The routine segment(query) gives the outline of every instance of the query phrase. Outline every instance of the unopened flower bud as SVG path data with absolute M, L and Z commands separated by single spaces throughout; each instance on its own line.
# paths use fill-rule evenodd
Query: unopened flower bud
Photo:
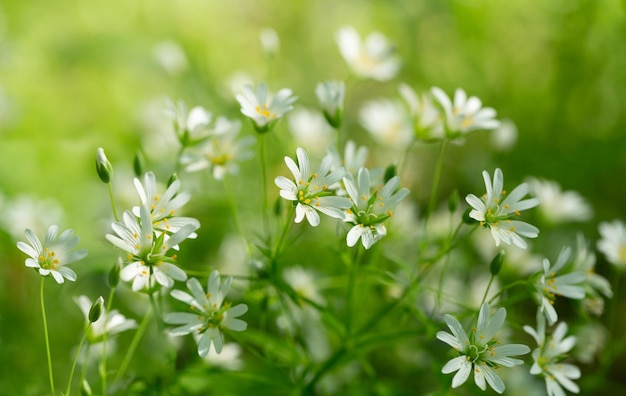
M 500 250 L 497 255 L 493 258 L 490 264 L 490 271 L 493 276 L 494 276 L 498 275 L 500 271 L 502 266 L 505 253 L 505 251 L 504 250 Z
M 113 172 L 112 164 L 110 163 L 105 154 L 103 148 L 98 148 L 96 154 L 96 169 L 98 174 L 100 178 L 103 182 L 108 184 L 110 182 Z
M 261 46 L 264 52 L 267 56 L 271 57 L 275 55 L 279 52 L 280 42 L 279 37 L 277 33 L 274 29 L 268 27 L 261 30 L 259 36 Z
M 390 180 L 397 175 L 397 168 L 395 164 L 391 164 L 385 169 L 384 176 L 384 183 L 386 183 Z
M 121 263 L 119 258 L 117 263 L 113 265 L 109 272 L 108 277 L 109 284 L 111 288 L 115 288 L 119 282 L 120 279 Z
M 136 177 L 139 178 L 143 175 L 145 167 L 145 159 L 141 151 L 138 150 L 135 154 L 133 161 L 133 169 Z
M 101 314 L 102 314 L 104 301 L 102 296 L 100 296 L 92 305 L 89 311 L 88 317 L 91 324 L 95 322 L 100 318 Z
M 168 187 L 177 180 L 178 180 L 178 177 L 176 173 L 173 173 L 170 177 L 167 183 L 167 187 Z
M 458 208 L 460 199 L 459 194 L 457 190 L 454 190 L 449 199 L 448 204 L 448 208 L 451 213 L 455 212 Z

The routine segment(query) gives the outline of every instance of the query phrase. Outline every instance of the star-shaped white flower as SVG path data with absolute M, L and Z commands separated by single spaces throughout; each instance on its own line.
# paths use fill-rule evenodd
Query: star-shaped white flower
M 529 353 L 531 348 L 522 344 L 500 344 L 495 337 L 504 323 L 507 311 L 503 308 L 499 308 L 493 317 L 490 317 L 490 307 L 488 303 L 484 303 L 480 309 L 477 325 L 468 335 L 459 321 L 451 315 L 444 315 L 444 319 L 451 332 L 439 331 L 435 337 L 454 348 L 458 356 L 447 362 L 442 369 L 442 374 L 456 373 L 452 381 L 452 387 L 456 388 L 464 383 L 472 372 L 474 373 L 474 381 L 480 389 L 486 390 L 486 382 L 497 392 L 501 394 L 505 391 L 505 385 L 495 370 L 500 367 L 511 367 L 522 364 L 524 361 L 511 357 Z
M 369 78 L 380 81 L 385 81 L 395 77 L 400 68 L 400 60 L 396 55 L 393 47 L 382 33 L 376 32 L 370 33 L 363 41 L 355 29 L 349 26 L 344 26 L 336 32 L 336 40 L 340 53 L 353 73 L 360 78 Z
M 192 224 L 185 225 L 172 234 L 166 240 L 164 232 L 157 235 L 153 228 L 148 208 L 143 204 L 140 208 L 140 220 L 128 210 L 122 216 L 123 222 L 112 222 L 112 228 L 115 234 L 107 234 L 105 238 L 115 246 L 128 253 L 127 260 L 128 264 L 120 271 L 120 278 L 125 281 L 132 281 L 133 292 L 145 289 L 152 290 L 156 283 L 168 288 L 173 286 L 174 280 L 183 281 L 187 279 L 186 273 L 174 264 L 176 256 L 167 256 L 168 251 L 189 237 L 197 228 Z
M 359 121 L 363 128 L 367 130 L 374 140 L 387 146 L 403 149 L 412 141 L 414 134 L 410 118 L 401 102 L 395 100 L 383 99 L 368 101 L 361 109 L 359 113 Z
M 237 174 L 239 170 L 239 162 L 252 158 L 253 154 L 249 148 L 254 144 L 256 140 L 254 136 L 246 136 L 239 139 L 239 134 L 241 126 L 241 122 L 237 120 L 230 120 L 224 117 L 218 117 L 215 124 L 215 135 L 187 151 L 181 159 L 181 163 L 185 165 L 188 172 L 194 172 L 207 168 L 211 169 L 213 176 L 216 180 L 222 180 L 226 174 Z
M 474 209 L 468 214 L 471 218 L 479 222 L 482 227 L 489 228 L 497 246 L 502 242 L 509 245 L 513 244 L 523 249 L 527 247 L 526 242 L 520 237 L 534 238 L 538 236 L 539 230 L 530 224 L 515 219 L 519 217 L 521 211 L 537 206 L 541 202 L 536 198 L 521 200 L 529 191 L 529 185 L 524 183 L 516 187 L 508 196 L 503 187 L 503 173 L 498 167 L 494 173 L 493 185 L 488 171 L 482 171 L 487 192 L 481 199 L 472 194 L 466 195 L 466 202 Z
M 572 380 L 580 378 L 581 372 L 579 368 L 571 364 L 563 362 L 569 352 L 576 344 L 576 337 L 572 336 L 564 337 L 567 333 L 568 327 L 566 323 L 562 322 L 558 324 L 550 336 L 546 338 L 546 325 L 544 315 L 538 310 L 537 317 L 537 329 L 534 329 L 529 326 L 524 326 L 523 329 L 534 338 L 538 345 L 532 354 L 534 362 L 529 372 L 534 375 L 542 375 L 545 379 L 547 392 L 549 396 L 564 396 L 565 394 L 562 388 L 574 393 L 579 393 L 579 387 Z
M 236 97 L 241 106 L 241 112 L 252 120 L 254 126 L 258 133 L 263 133 L 269 131 L 278 119 L 279 119 L 287 112 L 292 109 L 292 105 L 298 98 L 292 95 L 292 90 L 285 88 L 279 90 L 275 96 L 270 95 L 265 84 L 260 83 L 257 87 L 255 91 L 253 86 L 247 84 L 243 86 L 242 94 L 237 94 Z
M 456 91 L 452 102 L 445 92 L 437 87 L 432 87 L 431 92 L 436 101 L 440 104 L 443 109 L 445 115 L 446 133 L 448 137 L 453 138 L 461 136 L 475 130 L 490 130 L 498 128 L 501 122 L 496 119 L 496 111 L 490 107 L 482 107 L 482 103 L 480 99 L 474 96 L 468 97 L 464 90 L 459 87 Z
M 345 84 L 341 81 L 329 81 L 317 84 L 315 91 L 325 117 L 329 124 L 336 128 L 338 128 L 341 124 L 343 112 L 345 91 Z
M 609 262 L 617 267 L 622 269 L 626 268 L 626 226 L 622 220 L 617 219 L 611 222 L 602 222 L 599 226 L 599 231 L 601 238 L 597 243 L 598 250 L 604 254 Z
M 538 198 L 541 202 L 539 209 L 544 218 L 552 223 L 561 223 L 571 221 L 586 221 L 592 218 L 593 211 L 590 205 L 581 195 L 574 191 L 563 191 L 557 182 L 533 178 L 528 179 L 531 190 L 531 194 Z
M 110 337 L 125 331 L 136 328 L 137 324 L 135 320 L 127 318 L 116 310 L 107 312 L 103 306 L 101 315 L 95 322 L 91 323 L 87 337 L 90 343 L 98 343 L 103 341 L 105 333 L 109 337 Z M 86 320 L 89 321 L 89 312 L 92 305 L 91 300 L 86 296 L 82 295 L 74 298 L 74 300 L 84 314 Z
M 411 116 L 413 120 L 413 126 L 416 137 L 427 141 L 444 139 L 445 135 L 445 130 L 440 110 L 433 102 L 431 96 L 427 93 L 422 93 L 418 95 L 411 87 L 406 84 L 401 84 L 398 89 L 401 96 L 407 105 Z
M 347 235 L 347 245 L 352 248 L 360 238 L 363 245 L 367 250 L 386 235 L 387 231 L 383 222 L 394 214 L 392 209 L 409 194 L 409 190 L 405 188 L 398 190 L 400 180 L 398 176 L 392 178 L 379 190 L 373 186 L 371 181 L 370 174 L 367 168 L 359 168 L 356 183 L 350 175 L 343 179 L 345 188 L 352 202 L 352 206 L 347 211 L 344 221 L 352 226 Z
M 210 350 L 212 343 L 217 354 L 221 353 L 224 342 L 223 331 L 227 329 L 240 332 L 246 330 L 248 324 L 237 318 L 247 312 L 248 308 L 246 304 L 239 304 L 233 307 L 228 303 L 223 302 L 230 288 L 232 277 L 228 277 L 221 283 L 218 271 L 213 270 L 210 275 L 206 294 L 197 278 L 190 278 L 187 282 L 187 286 L 191 294 L 178 290 L 172 290 L 171 296 L 188 305 L 190 312 L 181 312 L 169 313 L 164 316 L 164 321 L 169 324 L 182 325 L 171 330 L 171 334 L 177 336 L 193 333 L 198 343 L 198 354 L 202 357 L 206 357 Z
M 557 295 L 573 299 L 583 299 L 585 296 L 585 289 L 581 286 L 585 279 L 585 273 L 581 271 L 577 271 L 561 273 L 561 271 L 568 262 L 570 255 L 571 249 L 566 246 L 560 253 L 554 265 L 550 266 L 550 262 L 546 257 L 543 261 L 543 268 L 544 270 L 536 284 L 537 295 L 540 302 L 540 311 L 543 312 L 551 325 L 557 321 L 558 315 L 553 305 Z
M 343 219 L 345 210 L 351 206 L 350 200 L 344 197 L 335 196 L 330 187 L 337 183 L 344 175 L 346 171 L 342 168 L 331 170 L 333 159 L 329 154 L 325 156 L 316 172 L 311 173 L 309 158 L 304 149 L 298 147 L 296 151 L 298 165 L 289 157 L 285 156 L 285 162 L 293 175 L 294 181 L 282 176 L 275 177 L 275 183 L 280 189 L 280 197 L 292 201 L 296 204 L 296 211 L 295 222 L 299 223 L 306 217 L 311 226 L 318 226 L 320 222 L 318 211 L 333 218 Z
M 79 237 L 73 234 L 73 230 L 69 229 L 64 231 L 59 237 L 58 232 L 59 229 L 57 225 L 51 225 L 48 229 L 43 245 L 33 230 L 25 229 L 25 235 L 30 245 L 21 241 L 16 244 L 19 249 L 30 257 L 25 262 L 25 266 L 37 269 L 41 276 L 46 276 L 51 275 L 58 284 L 64 283 L 64 280 L 75 281 L 77 277 L 76 273 L 70 268 L 66 266 L 87 256 L 87 249 L 81 249 L 72 251 L 79 242 Z
M 187 106 L 183 101 L 179 101 L 177 105 L 173 103 L 170 99 L 166 99 L 166 115 L 172 120 L 174 129 L 179 140 L 183 147 L 191 146 L 209 137 L 213 132 L 210 128 L 210 124 L 212 120 L 212 114 L 204 108 L 200 106 L 196 106 L 187 112 Z

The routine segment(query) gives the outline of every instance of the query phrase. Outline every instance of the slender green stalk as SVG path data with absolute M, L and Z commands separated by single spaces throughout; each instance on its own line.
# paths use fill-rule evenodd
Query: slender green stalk
M 104 331 L 102 343 L 103 344 L 101 365 L 100 366 L 100 374 L 102 387 L 102 391 L 103 395 L 107 395 L 107 343 L 108 331 Z M 104 318 L 106 324 L 106 317 L 111 311 L 115 288 L 112 288 L 108 298 L 106 309 L 104 313 L 105 319 Z
M 442 140 L 436 166 L 435 171 L 428 207 L 425 219 L 424 226 L 425 228 L 428 220 L 435 208 L 437 198 L 437 194 L 441 178 L 445 154 L 445 150 L 447 145 L 447 139 Z
M 351 337 L 352 325 L 353 306 L 354 290 L 356 274 L 356 271 L 358 264 L 360 250 L 360 246 L 361 245 L 357 244 L 354 249 L 354 253 L 352 261 L 349 266 L 348 271 L 348 283 L 346 293 L 346 312 L 345 314 L 346 336 Z
M 282 252 L 282 247 L 289 230 L 293 223 L 292 219 L 294 210 L 294 207 L 290 205 L 290 208 L 285 220 L 279 239 L 277 240 L 273 250 L 272 256 L 272 260 L 275 261 L 275 259 L 279 257 Z
M 238 210 L 237 209 L 237 204 L 234 198 L 234 195 L 230 184 L 228 175 L 226 175 L 223 182 L 225 191 L 227 196 L 228 200 L 232 213 L 237 233 L 242 237 L 245 242 L 248 254 L 251 255 L 252 248 L 250 243 L 247 237 L 244 232 L 244 228 L 242 225 Z
M 402 156 L 400 164 L 398 166 L 398 175 L 402 176 L 406 167 L 408 163 L 408 158 L 411 151 L 415 143 L 414 139 L 410 144 L 408 144 Z
M 259 154 L 261 165 L 261 172 L 262 194 L 262 213 L 264 226 L 264 230 L 268 238 L 268 243 L 270 236 L 269 228 L 268 209 L 267 186 L 266 152 L 265 154 L 265 134 L 259 134 Z
M 115 219 L 117 221 L 119 221 L 119 219 L 116 208 L 114 195 L 112 185 L 109 181 L 109 183 L 107 183 L 108 187 L 111 204 L 112 211 Z
M 501 288 L 498 293 L 491 297 L 488 302 L 491 303 L 494 301 L 506 291 L 507 291 L 512 288 L 518 286 L 525 286 L 529 284 L 529 280 L 519 280 L 514 282 L 513 282 Z
M 83 337 L 82 337 L 77 349 L 72 365 L 67 386 L 65 394 L 65 396 L 69 396 L 71 391 L 71 386 L 75 369 L 76 364 L 83 344 L 84 344 L 84 342 L 87 337 L 88 332 L 91 325 L 91 322 L 89 322 L 86 327 L 84 331 Z
M 491 274 L 489 281 L 483 296 L 480 306 L 482 306 L 485 302 L 487 298 L 488 293 L 495 277 L 495 275 Z
M 153 309 L 152 304 L 149 309 L 145 314 L 140 326 L 134 336 L 123 360 L 117 373 L 115 377 L 114 382 L 118 382 L 122 378 L 125 373 L 132 358 L 137 347 L 147 328 L 153 313 Z
M 46 347 L 48 367 L 50 385 L 51 391 L 51 395 L 54 396 L 55 394 L 55 390 L 52 369 L 52 365 L 50 347 L 49 337 L 48 330 L 47 321 L 44 302 L 44 285 L 45 277 L 41 277 L 40 294 L 40 300 L 42 312 L 42 316 L 44 329 L 44 334 Z

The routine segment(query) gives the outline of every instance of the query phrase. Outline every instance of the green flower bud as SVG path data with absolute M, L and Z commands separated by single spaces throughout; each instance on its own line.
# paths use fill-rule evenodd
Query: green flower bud
M 105 183 L 109 183 L 113 174 L 113 170 L 112 165 L 108 160 L 104 152 L 103 148 L 98 148 L 96 154 L 96 169 L 99 176 L 101 180 Z
M 102 296 L 100 296 L 92 305 L 89 311 L 88 317 L 91 324 L 95 322 L 100 318 L 101 314 L 102 314 L 104 301 Z
M 493 258 L 490 264 L 490 271 L 493 276 L 494 276 L 498 275 L 500 271 L 502 266 L 505 253 L 505 251 L 504 250 L 500 250 L 497 255 Z
M 114 264 L 110 270 L 108 276 L 108 278 L 109 284 L 112 289 L 116 287 L 119 282 L 120 278 L 121 264 L 121 259 L 118 259 L 118 263 Z
M 84 396 L 91 396 L 93 393 L 91 388 L 89 384 L 86 380 L 83 380 L 82 383 L 81 390 L 81 394 Z
M 455 212 L 458 208 L 460 199 L 459 194 L 457 190 L 454 190 L 449 199 L 448 204 L 448 208 L 450 212 Z
M 392 164 L 386 167 L 384 174 L 384 183 L 386 183 L 390 180 L 397 175 L 397 168 L 395 164 Z
M 282 212 L 283 206 L 282 198 L 279 197 L 275 202 L 273 207 L 275 216 L 280 216 Z
M 144 174 L 145 164 L 145 159 L 141 151 L 138 150 L 135 154 L 133 162 L 133 167 L 135 175 L 138 179 L 140 177 Z
M 170 177 L 167 183 L 167 187 L 168 187 L 177 180 L 178 180 L 178 177 L 176 173 L 173 173 Z

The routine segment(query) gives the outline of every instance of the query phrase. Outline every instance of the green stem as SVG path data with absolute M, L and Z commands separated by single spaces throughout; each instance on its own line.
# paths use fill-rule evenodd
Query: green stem
M 352 318 L 353 308 L 352 310 L 354 291 L 355 282 L 356 274 L 356 270 L 358 263 L 360 249 L 360 245 L 358 243 L 355 247 L 354 252 L 353 259 L 348 269 L 348 280 L 346 300 L 346 336 L 351 337 Z
M 109 183 L 107 183 L 108 187 L 111 204 L 112 211 L 114 216 L 115 220 L 119 222 L 119 219 L 116 208 L 114 195 L 112 185 L 109 181 Z
M 48 329 L 45 309 L 44 300 L 44 285 L 45 277 L 42 277 L 41 281 L 40 290 L 40 300 L 42 312 L 42 316 L 44 329 L 44 334 L 46 347 L 48 367 L 50 385 L 51 389 L 51 395 L 55 396 L 55 390 L 52 369 L 52 365 L 50 347 Z
M 488 293 L 495 277 L 495 275 L 491 274 L 487 287 L 482 298 L 480 306 L 482 307 L 482 306 L 485 302 L 487 298 Z
M 322 377 L 325 373 L 331 369 L 337 364 L 347 351 L 346 347 L 342 346 L 333 354 L 315 374 L 313 378 L 304 386 L 302 390 L 301 395 L 309 395 L 313 394 L 313 390 L 315 385 Z
M 518 280 L 507 285 L 500 289 L 500 291 L 490 298 L 488 302 L 491 303 L 495 300 L 506 291 L 514 287 L 519 286 L 525 286 L 530 282 L 527 280 Z
M 108 333 L 105 331 L 103 335 L 102 359 L 100 369 L 100 374 L 102 386 L 102 392 L 104 396 L 108 395 L 107 394 L 107 339 Z M 105 319 L 104 317 L 105 324 L 107 319 L 106 317 L 111 311 L 115 288 L 112 288 L 108 298 L 106 309 L 104 313 Z
M 293 223 L 292 219 L 294 210 L 294 207 L 290 205 L 290 208 L 285 220 L 279 239 L 277 240 L 272 253 L 272 261 L 278 258 L 282 252 L 282 247 L 289 230 Z
M 270 243 L 269 239 L 270 237 L 269 228 L 268 209 L 267 186 L 267 173 L 266 164 L 265 141 L 265 134 L 260 134 L 259 139 L 259 155 L 261 163 L 261 172 L 262 194 L 262 211 L 264 227 L 265 232 L 268 237 L 268 246 Z
M 237 208 L 237 204 L 234 198 L 234 195 L 231 188 L 228 175 L 226 175 L 224 179 L 224 186 L 225 190 L 232 212 L 236 230 L 238 234 L 242 237 L 245 242 L 248 254 L 250 256 L 252 249 L 250 242 L 244 232 L 244 228 L 241 224 L 241 220 Z
M 65 396 L 69 396 L 70 394 L 72 381 L 75 370 L 76 364 L 83 344 L 87 336 L 89 329 L 91 325 L 91 322 L 89 322 L 86 327 L 82 338 L 79 344 L 72 364 Z
M 429 218 L 433 212 L 435 208 L 437 198 L 437 194 L 441 178 L 442 171 L 443 167 L 445 150 L 447 145 L 447 139 L 442 140 L 436 166 L 435 171 L 428 208 L 426 214 L 424 222 L 424 227 L 426 227 L 427 222 Z
M 134 336 L 123 360 L 117 373 L 115 377 L 114 382 L 118 382 L 122 378 L 125 373 L 132 358 L 137 347 L 147 328 L 153 313 L 153 308 L 151 305 L 150 308 L 146 313 L 137 331 Z
M 404 174 L 404 170 L 406 167 L 408 163 L 408 157 L 415 143 L 414 139 L 409 145 L 407 145 L 406 149 L 403 154 L 401 161 L 398 167 L 398 175 L 402 176 Z

